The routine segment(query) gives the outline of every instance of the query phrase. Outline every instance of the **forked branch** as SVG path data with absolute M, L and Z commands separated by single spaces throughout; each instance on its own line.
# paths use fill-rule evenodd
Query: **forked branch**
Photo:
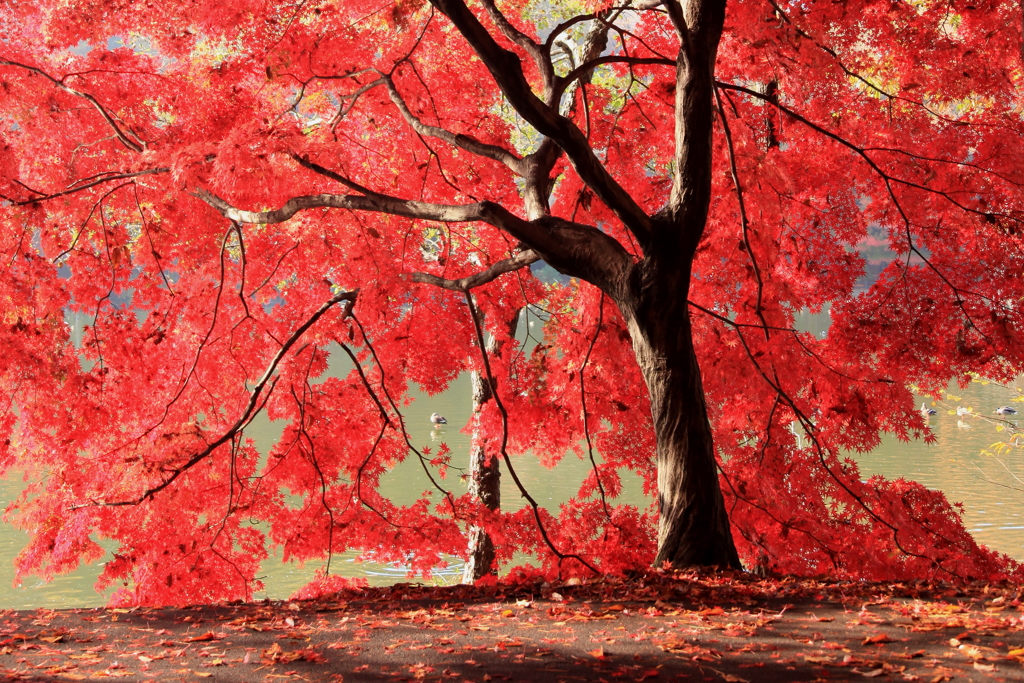
M 526 78 L 521 61 L 517 55 L 506 50 L 499 44 L 462 0 L 431 0 L 432 4 L 450 19 L 484 64 L 513 108 L 541 134 L 556 141 L 563 150 L 581 178 L 612 211 L 642 244 L 647 244 L 653 222 L 646 212 L 626 190 L 616 181 L 598 158 L 584 133 L 569 119 L 560 115 L 557 110 L 537 97 Z

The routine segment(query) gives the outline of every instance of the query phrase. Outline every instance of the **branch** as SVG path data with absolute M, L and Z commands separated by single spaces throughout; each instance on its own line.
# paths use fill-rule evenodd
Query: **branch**
M 526 174 L 526 166 L 523 160 L 502 147 L 485 143 L 463 134 L 458 134 L 436 126 L 425 124 L 412 113 L 398 91 L 391 77 L 386 76 L 382 79 L 386 85 L 390 98 L 408 124 L 419 134 L 425 136 L 435 137 L 474 154 L 500 162 L 522 177 Z
M 618 300 L 626 270 L 632 266 L 632 258 L 618 241 L 596 228 L 551 216 L 544 216 L 531 221 L 524 220 L 497 203 L 486 201 L 463 205 L 445 205 L 399 199 L 371 191 L 340 175 L 307 161 L 304 165 L 321 169 L 324 174 L 363 192 L 364 196 L 325 194 L 301 196 L 290 199 L 279 209 L 262 212 L 254 212 L 238 209 L 205 189 L 198 189 L 193 194 L 230 220 L 242 223 L 266 224 L 283 222 L 303 210 L 318 208 L 334 208 L 365 211 L 448 223 L 484 222 L 504 231 L 521 241 L 560 272 L 586 280 Z
M 725 0 L 691 0 L 683 10 L 675 0 L 666 0 L 665 5 L 669 12 L 679 14 L 673 21 L 680 35 L 680 45 L 676 58 L 674 117 L 674 171 L 667 205 L 660 211 L 659 231 L 655 238 L 659 249 L 679 248 L 692 259 L 706 226 L 711 197 L 714 124 L 714 78 L 715 60 L 725 21 Z
M 64 83 L 62 79 L 57 79 L 41 69 L 25 65 L 14 61 L 0 60 L 0 66 L 12 66 L 24 69 L 42 76 L 60 88 L 72 95 L 86 99 L 94 106 L 106 122 L 113 130 L 115 135 L 124 146 L 137 153 L 142 153 L 147 147 L 147 143 L 129 128 L 123 130 L 114 119 L 113 115 L 104 108 L 94 96 L 71 88 Z
M 668 15 L 679 37 L 684 50 L 689 60 L 692 60 L 693 55 L 690 29 L 684 14 L 684 10 L 677 0 L 665 0 L 661 3 L 665 6 Z
M 836 50 L 820 42 L 799 26 L 794 23 L 788 13 L 783 10 L 775 0 L 769 0 L 769 3 L 787 25 L 792 27 L 797 34 L 809 40 L 818 48 L 833 58 L 840 69 L 848 77 L 856 80 L 869 89 L 889 99 L 901 101 L 918 106 L 935 118 L 952 125 L 963 126 L 968 125 L 966 122 L 945 116 L 933 109 L 927 106 L 924 102 L 886 91 L 859 73 L 848 68 Z
M 490 282 L 503 274 L 517 270 L 540 260 L 540 255 L 531 249 L 529 249 L 509 258 L 495 263 L 485 270 L 457 280 L 445 279 L 435 275 L 419 272 L 409 275 L 410 280 L 417 283 L 430 284 L 453 291 L 467 292 L 471 289 Z
M 343 319 L 350 314 L 358 294 L 358 290 L 339 292 L 326 302 L 292 333 L 275 355 L 262 376 L 254 386 L 248 402 L 242 414 L 231 428 L 214 441 L 208 444 L 206 448 L 190 457 L 183 465 L 174 469 L 169 477 L 157 485 L 146 490 L 137 499 L 117 502 L 95 502 L 74 506 L 70 509 L 98 506 L 109 507 L 138 505 L 166 488 L 184 473 L 207 457 L 216 449 L 229 441 L 248 424 L 259 400 L 260 395 L 270 380 L 282 359 L 307 330 L 335 305 L 343 301 L 347 302 L 341 314 Z
M 36 204 L 51 199 L 67 195 L 97 186 L 106 182 L 149 175 L 167 173 L 171 170 L 165 166 L 136 172 L 109 172 L 81 185 L 50 194 L 42 194 L 41 196 L 26 200 L 11 202 L 17 206 Z
M 749 225 L 742 186 L 739 177 L 731 131 L 721 101 L 718 89 L 715 88 L 715 100 L 726 141 L 731 174 L 737 197 L 740 216 L 742 243 L 751 262 L 757 286 L 756 314 L 763 323 L 766 340 L 770 337 L 768 324 L 763 312 L 763 303 L 764 283 L 759 265 L 753 251 L 749 236 Z
M 399 199 L 366 191 L 365 196 L 323 194 L 294 197 L 277 210 L 258 212 L 247 211 L 235 208 L 222 199 L 204 189 L 198 189 L 192 194 L 213 207 L 226 218 L 242 223 L 257 224 L 272 224 L 287 221 L 300 211 L 317 208 L 334 208 L 366 211 L 419 219 L 434 220 L 440 222 L 470 222 L 482 220 L 484 204 L 491 204 L 487 202 L 464 205 L 445 205 Z
M 602 292 L 599 302 L 599 309 L 597 322 L 594 334 L 590 341 L 588 348 L 580 367 L 579 375 L 582 421 L 589 459 L 601 500 L 606 519 L 621 532 L 623 530 L 613 520 L 608 506 L 606 493 L 594 455 L 593 442 L 589 426 L 587 404 L 586 399 L 587 393 L 585 383 L 585 372 L 603 325 L 603 311 L 605 296 Z
M 952 283 L 949 279 L 915 243 L 910 230 L 913 224 L 894 191 L 893 185 L 896 184 L 940 197 L 965 213 L 974 215 L 987 221 L 992 221 L 997 218 L 1003 218 L 1020 223 L 1018 219 L 1009 214 L 983 211 L 966 205 L 956 199 L 948 192 L 931 188 L 922 184 L 891 175 L 881 168 L 867 152 L 868 148 L 863 148 L 841 136 L 826 129 L 777 101 L 777 99 L 743 86 L 716 81 L 715 87 L 739 92 L 768 103 L 776 109 L 820 134 L 851 150 L 855 154 L 863 159 L 872 171 L 879 176 L 884 184 L 889 197 L 904 222 L 909 252 L 921 258 L 923 263 L 953 291 L 956 296 L 956 303 L 968 322 L 980 332 L 980 329 L 965 306 L 960 294 L 964 293 L 978 297 L 983 300 L 994 301 L 989 297 L 977 292 L 961 288 Z
M 676 61 L 671 59 L 654 57 L 645 58 L 620 55 L 606 55 L 585 62 L 571 71 L 565 76 L 560 78 L 555 93 L 554 101 L 559 101 L 564 90 L 572 83 L 598 66 L 613 63 L 623 63 L 633 65 L 640 65 L 649 64 L 676 67 Z
M 481 0 L 482 5 L 492 20 L 505 37 L 525 50 L 532 58 L 541 74 L 544 83 L 545 95 L 553 88 L 555 81 L 554 69 L 550 57 L 549 51 L 542 49 L 540 45 L 512 24 L 497 7 L 494 0 Z
M 541 134 L 554 140 L 564 151 L 580 177 L 642 243 L 648 243 L 652 222 L 647 213 L 611 175 L 598 158 L 583 132 L 571 121 L 537 98 L 523 72 L 521 60 L 517 56 L 501 47 L 462 0 L 431 0 L 432 4 L 448 17 L 474 50 L 489 71 L 504 95 L 519 114 Z

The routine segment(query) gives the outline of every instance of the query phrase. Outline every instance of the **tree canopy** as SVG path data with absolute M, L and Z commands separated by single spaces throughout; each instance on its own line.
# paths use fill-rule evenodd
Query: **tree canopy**
M 870 450 L 884 434 L 931 439 L 914 387 L 931 394 L 980 373 L 1007 382 L 1022 371 L 1019 307 L 1024 298 L 1021 8 L 1006 0 L 820 1 L 629 0 L 615 3 L 464 0 L 137 3 L 104 1 L 22 3 L 5 0 L 0 49 L 0 346 L 0 472 L 24 472 L 29 486 L 7 515 L 32 534 L 18 570 L 50 575 L 102 557 L 101 540 L 117 546 L 98 587 L 122 585 L 113 602 L 153 604 L 249 597 L 261 562 L 275 546 L 290 560 L 320 560 L 353 547 L 426 573 L 450 555 L 465 556 L 471 526 L 492 540 L 497 568 L 525 551 L 537 561 L 520 572 L 567 576 L 620 572 L 657 562 L 729 565 L 797 575 L 902 580 L 936 577 L 996 579 L 1019 575 L 1016 562 L 976 545 L 945 496 L 905 480 L 863 479 L 848 453 Z M 453 454 L 426 452 L 410 441 L 401 411 L 414 385 L 434 394 L 468 370 L 482 379 L 472 431 L 486 465 L 514 478 L 528 503 L 505 513 L 445 474 Z M 538 457 L 551 466 L 579 455 L 592 471 L 571 502 L 551 511 L 536 504 L 514 470 L 517 458 Z M 377 490 L 382 476 L 408 457 L 419 462 L 424 494 L 408 506 L 390 501 Z M 245 430 L 259 411 L 288 425 L 268 457 L 261 458 Z M 544 317 L 543 340 L 531 349 L 517 342 L 515 322 L 524 308 Z M 649 508 L 616 502 L 626 469 L 644 477 Z M 832 323 L 825 339 L 793 329 L 795 314 L 829 309 Z M 528 266 L 542 260 L 572 280 L 545 285 Z M 331 354 L 352 359 L 348 376 L 323 378 Z M 89 321 L 77 346 L 66 321 L 71 313 Z

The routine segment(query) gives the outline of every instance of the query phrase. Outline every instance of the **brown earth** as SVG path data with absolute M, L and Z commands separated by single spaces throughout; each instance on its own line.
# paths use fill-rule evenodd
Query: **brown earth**
M 548 681 L 614 683 L 618 681 L 840 681 L 876 678 L 893 681 L 1024 681 L 1024 608 L 1018 587 L 938 584 L 890 585 L 766 579 L 729 573 L 652 574 L 637 579 L 445 588 L 407 585 L 352 591 L 309 602 L 272 602 L 167 608 L 0 611 L 0 679 L 12 681 L 60 681 L 117 678 L 129 681 L 430 681 L 463 682 Z

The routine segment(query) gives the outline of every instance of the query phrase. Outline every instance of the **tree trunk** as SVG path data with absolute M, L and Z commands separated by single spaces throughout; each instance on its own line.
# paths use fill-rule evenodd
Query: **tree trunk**
M 480 500 L 489 510 L 498 511 L 500 507 L 500 460 L 497 452 L 488 457 L 487 442 L 480 432 L 479 425 L 482 410 L 488 401 L 492 400 L 493 395 L 485 376 L 478 372 L 472 372 L 473 416 L 472 442 L 469 467 L 469 492 Z M 486 530 L 478 526 L 470 526 L 468 537 L 468 556 L 461 581 L 465 584 L 470 584 L 489 574 L 496 574 L 494 543 Z M 493 335 L 487 344 L 487 354 L 494 356 L 501 355 L 501 345 Z M 508 327 L 511 338 L 515 338 L 521 309 L 517 309 Z
M 634 296 L 621 307 L 628 323 L 635 354 L 649 390 L 657 447 L 659 520 L 658 551 L 654 563 L 656 567 L 668 562 L 678 568 L 696 565 L 741 568 L 720 489 L 713 442 L 699 367 L 694 349 L 686 296 L 690 274 L 687 270 L 652 286 L 633 287 Z M 640 270 L 650 263 L 637 264 Z
M 483 407 L 492 396 L 485 377 L 478 372 L 472 372 L 473 409 L 473 429 L 469 468 L 469 491 L 474 497 L 479 498 L 489 510 L 498 510 L 500 506 L 500 466 L 498 457 L 488 457 L 486 441 L 479 432 L 480 413 Z M 468 543 L 468 557 L 464 569 L 462 583 L 471 584 L 488 574 L 496 573 L 494 568 L 495 550 L 493 541 L 484 528 L 477 526 L 470 526 Z

